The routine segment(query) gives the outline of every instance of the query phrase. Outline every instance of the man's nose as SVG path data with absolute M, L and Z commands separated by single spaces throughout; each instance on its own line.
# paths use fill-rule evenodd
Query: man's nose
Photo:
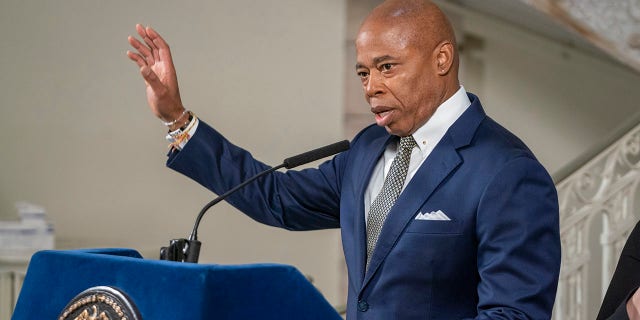
M 381 75 L 377 73 L 371 73 L 367 82 L 365 86 L 365 94 L 369 97 L 374 97 L 384 92 L 384 88 L 383 79 L 381 79 Z

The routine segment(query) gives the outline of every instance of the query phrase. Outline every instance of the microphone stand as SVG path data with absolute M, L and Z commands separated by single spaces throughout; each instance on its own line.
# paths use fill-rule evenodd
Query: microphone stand
M 171 239 L 169 247 L 162 247 L 160 251 L 160 259 L 165 260 L 183 262 L 197 263 L 199 258 L 199 254 L 201 243 L 197 238 L 197 231 L 201 220 L 206 211 L 216 204 L 223 200 L 231 194 L 257 179 L 263 176 L 286 166 L 286 164 L 284 163 L 259 173 L 221 195 L 214 199 L 204 206 L 198 215 L 189 239 Z
M 162 247 L 160 250 L 160 259 L 165 260 L 181 262 L 198 263 L 201 242 L 197 238 L 197 231 L 201 220 L 206 211 L 216 204 L 223 200 L 231 194 L 257 179 L 265 175 L 282 168 L 290 169 L 346 150 L 350 147 L 348 139 L 338 142 L 285 159 L 282 164 L 263 171 L 250 178 L 219 196 L 205 205 L 198 215 L 189 239 L 182 238 L 178 239 L 171 239 L 168 247 Z

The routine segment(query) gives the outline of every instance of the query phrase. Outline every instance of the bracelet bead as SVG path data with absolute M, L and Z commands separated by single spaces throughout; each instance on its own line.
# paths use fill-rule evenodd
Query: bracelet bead
M 179 122 L 185 115 L 186 114 L 190 112 L 186 109 L 185 109 L 179 117 L 172 121 L 166 122 L 163 121 L 163 124 L 168 127 L 172 126 Z

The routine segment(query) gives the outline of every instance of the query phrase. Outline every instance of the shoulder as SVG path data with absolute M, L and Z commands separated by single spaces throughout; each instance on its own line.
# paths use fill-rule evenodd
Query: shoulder
M 513 133 L 486 114 L 477 97 L 470 95 L 472 104 L 450 129 L 450 134 L 462 159 L 464 168 L 478 175 L 490 178 L 501 173 L 522 170 L 533 170 L 545 176 L 549 174 L 525 143 Z
M 367 141 L 376 139 L 380 137 L 387 136 L 389 135 L 386 130 L 386 129 L 375 124 L 370 124 L 357 133 L 353 140 L 354 142 L 362 140 L 363 141 Z
M 468 94 L 471 104 L 467 109 L 453 124 L 448 131 L 448 135 L 450 136 L 455 147 L 460 150 L 469 150 L 475 152 L 487 153 L 491 152 L 495 156 L 505 156 L 509 157 L 528 156 L 533 157 L 533 154 L 523 141 L 510 131 L 498 123 L 485 113 L 483 106 L 478 97 L 468 92 Z
M 356 135 L 351 142 L 351 149 L 365 148 L 369 148 L 378 144 L 381 139 L 386 139 L 390 137 L 390 134 L 386 130 L 386 129 L 375 124 L 371 124 L 360 131 Z
M 504 156 L 510 159 L 517 157 L 529 157 L 535 159 L 535 155 L 521 139 L 513 133 L 492 119 L 491 117 L 486 116 L 478 128 L 476 134 L 472 143 L 477 147 L 484 148 L 496 152 L 495 156 Z
M 623 250 L 623 254 L 629 255 L 636 258 L 636 259 L 640 259 L 640 221 L 638 221 L 633 230 L 629 236 L 626 242 L 625 246 Z

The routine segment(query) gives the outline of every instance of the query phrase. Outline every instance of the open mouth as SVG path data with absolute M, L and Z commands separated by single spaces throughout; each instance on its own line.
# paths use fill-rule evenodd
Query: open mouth
M 393 110 L 386 110 L 379 112 L 375 112 L 375 117 L 376 123 L 380 126 L 387 126 L 391 120 L 391 115 L 393 114 Z

